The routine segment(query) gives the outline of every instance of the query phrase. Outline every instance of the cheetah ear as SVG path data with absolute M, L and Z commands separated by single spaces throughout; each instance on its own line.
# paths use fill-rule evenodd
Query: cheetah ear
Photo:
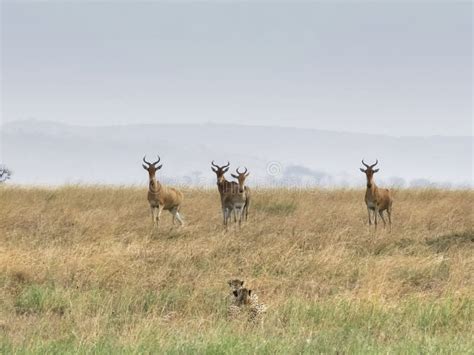
M 235 289 L 233 292 L 233 293 L 236 298 L 238 294 L 238 293 Z
M 249 289 L 248 292 L 249 297 L 250 296 L 252 291 L 252 290 Z
M 240 285 L 243 286 L 244 282 L 245 281 L 240 281 Z
M 230 279 L 228 282 L 229 287 L 230 286 L 232 285 L 232 281 Z

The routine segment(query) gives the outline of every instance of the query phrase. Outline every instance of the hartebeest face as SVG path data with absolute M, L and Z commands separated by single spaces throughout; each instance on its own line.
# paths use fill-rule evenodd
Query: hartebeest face
M 245 181 L 246 179 L 249 175 L 247 168 L 245 168 L 245 171 L 241 173 L 239 172 L 239 168 L 237 168 L 236 171 L 237 175 L 233 174 L 231 174 L 232 177 L 238 180 L 239 192 L 240 194 L 244 193 L 245 189 Z
M 365 173 L 367 178 L 367 187 L 370 188 L 371 188 L 373 179 L 373 175 L 379 171 L 379 169 L 373 169 L 373 168 L 376 164 L 377 166 L 378 160 L 373 164 L 371 165 L 366 164 L 364 161 L 365 160 L 362 160 L 362 164 L 366 167 L 366 169 L 360 168 L 361 172 Z
M 219 166 L 214 163 L 214 161 L 212 161 L 211 164 L 212 165 L 211 170 L 216 174 L 217 178 L 217 182 L 218 184 L 222 184 L 225 180 L 224 174 L 229 170 L 230 162 L 227 163 L 227 165 Z
M 155 178 L 156 171 L 157 171 L 162 168 L 162 165 L 156 166 L 160 161 L 161 160 L 159 156 L 157 161 L 152 163 L 146 161 L 146 156 L 144 156 L 143 160 L 144 164 L 142 164 L 143 168 L 148 171 L 150 180 Z

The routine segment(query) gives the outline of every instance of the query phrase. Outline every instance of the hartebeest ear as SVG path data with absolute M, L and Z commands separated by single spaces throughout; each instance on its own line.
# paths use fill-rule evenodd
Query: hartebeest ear
M 234 289 L 233 293 L 236 298 L 238 296 L 238 292 L 235 290 Z
M 378 169 L 374 169 L 373 172 L 376 173 L 380 170 Z
M 217 174 L 217 170 L 215 168 L 211 167 L 211 170 L 215 173 Z
M 142 163 L 142 167 L 146 170 L 148 170 L 148 167 L 143 164 Z
M 158 170 L 162 168 L 162 165 L 158 165 L 160 166 L 156 167 L 156 170 Z
M 244 175 L 246 176 L 244 177 L 248 177 L 250 174 L 250 173 L 248 173 Z
M 360 171 L 364 173 L 367 173 L 365 172 L 367 171 L 362 168 L 360 168 Z
M 238 176 L 234 174 L 231 174 L 232 177 L 236 179 L 238 179 Z
M 230 168 L 225 168 L 223 171 L 223 173 L 226 173 L 229 169 Z

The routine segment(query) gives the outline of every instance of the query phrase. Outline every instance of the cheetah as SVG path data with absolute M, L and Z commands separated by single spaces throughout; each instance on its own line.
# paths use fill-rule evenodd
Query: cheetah
M 232 291 L 235 290 L 237 290 L 243 287 L 244 281 L 237 279 L 232 279 L 228 281 L 228 284 Z
M 230 288 L 230 292 L 229 293 L 226 297 L 226 303 L 228 306 L 234 303 L 234 299 L 235 297 L 233 293 L 233 291 L 236 291 L 243 287 L 244 281 L 239 279 L 232 279 L 228 281 L 228 284 Z
M 242 314 L 248 314 L 247 320 L 250 322 L 255 323 L 261 320 L 263 315 L 266 311 L 267 307 L 263 304 L 258 302 L 258 296 L 249 289 L 241 287 L 240 289 L 232 291 L 234 296 L 233 303 L 229 306 L 228 310 L 228 314 L 229 318 L 234 319 L 238 318 Z

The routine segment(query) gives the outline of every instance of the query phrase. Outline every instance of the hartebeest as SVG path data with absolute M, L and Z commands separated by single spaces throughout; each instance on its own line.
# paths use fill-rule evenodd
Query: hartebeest
M 238 175 L 231 174 L 232 177 L 238 180 L 239 190 L 240 193 L 240 189 L 242 185 L 245 192 L 245 203 L 244 208 L 242 212 L 242 216 L 247 222 L 248 216 L 248 211 L 250 206 L 251 196 L 251 192 L 249 187 L 245 185 L 244 185 L 246 177 L 248 177 L 250 173 L 247 173 L 247 167 L 243 173 L 239 173 L 239 168 L 237 168 L 236 171 Z
M 390 229 L 391 231 L 391 219 L 392 205 L 393 201 L 390 190 L 386 189 L 378 188 L 374 182 L 373 175 L 379 171 L 379 169 L 372 169 L 378 164 L 378 159 L 374 164 L 370 165 L 366 164 L 362 159 L 362 163 L 367 169 L 360 168 L 361 171 L 366 174 L 367 182 L 367 187 L 365 197 L 365 202 L 367 206 L 369 225 L 372 225 L 371 218 L 371 214 L 370 210 L 374 212 L 374 219 L 375 229 L 377 229 L 377 214 L 379 214 L 383 222 L 385 228 L 386 223 L 383 215 L 383 211 L 387 211 Z
M 144 156 L 143 160 L 144 164 L 142 164 L 143 168 L 148 171 L 149 177 L 149 181 L 148 200 L 150 205 L 153 223 L 154 226 L 157 226 L 160 220 L 161 212 L 164 210 L 168 210 L 173 216 L 173 225 L 177 219 L 181 226 L 184 223 L 179 213 L 180 207 L 183 200 L 183 194 L 178 189 L 163 186 L 155 177 L 156 171 L 162 168 L 162 165 L 157 166 L 161 159 L 158 155 L 158 161 L 151 163 L 147 161 Z
M 221 205 L 223 216 L 223 221 L 225 226 L 226 222 L 226 214 L 224 202 L 224 198 L 225 194 L 236 193 L 238 189 L 237 183 L 226 180 L 224 174 L 229 170 L 230 162 L 227 163 L 227 165 L 220 166 L 216 164 L 212 160 L 211 165 L 212 165 L 211 170 L 216 174 L 218 191 L 220 195 L 221 201 Z
M 220 166 L 216 164 L 212 160 L 211 165 L 212 165 L 211 170 L 216 174 L 217 178 L 217 185 L 221 200 L 221 204 L 223 215 L 224 220 L 224 224 L 226 224 L 226 209 L 224 203 L 224 196 L 227 194 L 233 194 L 238 193 L 238 183 L 231 181 L 226 180 L 224 175 L 229 169 L 230 163 L 229 161 L 226 165 Z M 244 217 L 246 221 L 248 217 L 248 209 L 250 205 L 250 189 L 245 185 L 246 198 L 246 202 L 244 208 Z M 234 220 L 236 219 L 235 210 L 234 211 Z
M 223 202 L 225 214 L 224 218 L 226 226 L 232 212 L 238 213 L 239 226 L 241 225 L 242 219 L 247 201 L 247 193 L 248 189 L 246 189 L 245 182 L 246 179 L 249 175 L 247 168 L 245 168 L 245 171 L 241 173 L 239 171 L 239 167 L 236 170 L 237 175 L 233 174 L 230 175 L 238 180 L 238 188 L 236 193 L 225 193 L 224 195 Z

